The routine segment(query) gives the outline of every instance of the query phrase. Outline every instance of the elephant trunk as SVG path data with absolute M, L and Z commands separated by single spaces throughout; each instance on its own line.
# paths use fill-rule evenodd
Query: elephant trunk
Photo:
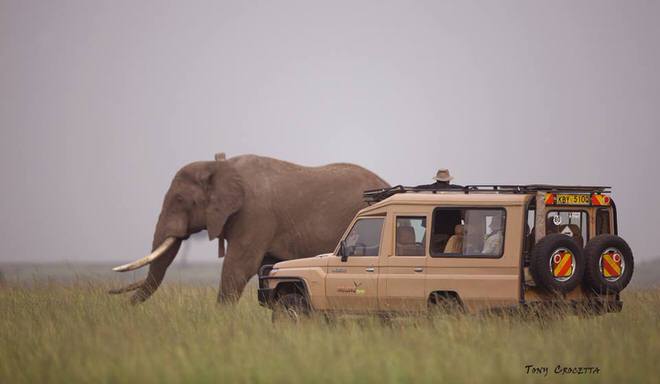
M 150 297 L 158 288 L 162 282 L 167 269 L 174 259 L 181 245 L 182 241 L 181 239 L 176 239 L 172 245 L 159 257 L 149 264 L 149 270 L 147 276 L 131 298 L 131 303 L 136 304 L 144 301 Z
M 146 278 L 140 281 L 119 289 L 114 289 L 109 292 L 112 294 L 117 294 L 137 290 L 131 298 L 131 303 L 135 304 L 146 300 L 155 292 L 162 282 L 167 269 L 174 259 L 181 245 L 183 238 L 188 238 L 182 227 L 174 235 L 168 230 L 162 224 L 164 220 L 159 220 L 155 233 L 152 248 L 152 252 L 147 256 L 143 258 L 127 264 L 113 268 L 114 271 L 124 272 L 134 270 L 149 265 L 149 270 Z

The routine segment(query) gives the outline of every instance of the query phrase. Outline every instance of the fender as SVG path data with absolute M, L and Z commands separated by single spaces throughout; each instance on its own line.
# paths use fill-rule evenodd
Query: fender
M 307 283 L 303 278 L 292 276 L 268 276 L 268 274 L 273 267 L 273 265 L 265 265 L 260 268 L 258 276 L 259 278 L 259 284 L 258 297 L 260 305 L 268 306 L 272 306 L 279 286 L 284 283 L 292 283 L 302 286 L 302 294 L 311 307 L 311 298 L 309 293 L 310 291 Z M 275 287 L 269 289 L 267 282 L 270 280 L 278 281 Z

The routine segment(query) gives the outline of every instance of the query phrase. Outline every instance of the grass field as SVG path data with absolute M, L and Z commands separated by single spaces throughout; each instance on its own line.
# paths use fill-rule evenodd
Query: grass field
M 104 383 L 127 382 L 153 383 L 168 382 L 288 383 L 441 382 L 657 382 L 660 371 L 660 290 L 631 290 L 623 295 L 624 309 L 621 313 L 587 318 L 573 316 L 545 321 L 493 316 L 409 317 L 386 322 L 373 317 L 339 319 L 331 323 L 315 318 L 296 324 L 272 324 L 269 311 L 258 306 L 253 292 L 247 292 L 236 306 L 220 306 L 215 303 L 216 289 L 190 285 L 166 285 L 146 304 L 134 307 L 127 304 L 127 297 L 106 295 L 108 284 L 101 282 L 73 282 L 0 287 L 0 383 L 68 383 L 77 382 Z M 557 365 L 564 367 L 598 367 L 598 374 L 554 374 Z M 549 368 L 548 376 L 527 373 L 526 365 Z

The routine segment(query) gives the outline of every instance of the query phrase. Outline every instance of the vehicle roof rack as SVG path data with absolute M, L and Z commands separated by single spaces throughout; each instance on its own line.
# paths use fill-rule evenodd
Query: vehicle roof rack
M 520 194 L 526 194 L 540 192 L 565 192 L 588 193 L 594 193 L 599 194 L 611 192 L 611 187 L 607 186 L 578 186 L 537 184 L 523 185 L 468 185 L 461 187 L 449 189 L 438 189 L 398 185 L 388 188 L 376 189 L 364 191 L 363 195 L 364 201 L 370 204 L 381 201 L 393 195 L 401 193 L 407 193 L 430 192 L 434 193 L 443 192 L 462 192 L 466 194 L 477 192 L 490 192 Z

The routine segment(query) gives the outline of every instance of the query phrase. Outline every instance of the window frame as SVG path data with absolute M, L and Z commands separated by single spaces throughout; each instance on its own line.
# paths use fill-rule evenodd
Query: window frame
M 586 214 L 586 238 L 582 240 L 585 242 L 580 246 L 584 247 L 591 238 L 590 233 L 590 217 L 588 209 L 546 209 L 545 220 L 548 220 L 548 215 L 552 212 L 580 212 Z M 547 227 L 546 229 L 546 237 L 547 235 Z
M 428 215 L 421 213 L 417 214 L 394 214 L 394 218 L 393 222 L 394 226 L 394 240 L 392 256 L 397 257 L 425 257 L 430 254 L 430 237 L 428 236 L 429 232 L 428 221 Z M 427 221 L 425 229 L 425 240 L 422 242 L 424 249 L 423 255 L 399 255 L 397 252 L 397 234 L 398 228 L 397 223 L 399 218 L 404 219 L 423 219 Z M 429 243 L 429 247 L 427 249 L 427 243 Z
M 507 220 L 508 212 L 506 207 L 500 206 L 445 206 L 441 207 L 435 207 L 432 212 L 431 221 L 431 236 L 429 236 L 429 248 L 428 253 L 431 258 L 457 258 L 480 259 L 499 259 L 504 256 L 505 250 L 508 219 Z M 471 254 L 455 253 L 439 253 L 435 254 L 431 252 L 430 243 L 431 238 L 434 234 L 436 211 L 440 210 L 484 210 L 499 211 L 503 212 L 504 222 L 504 227 L 502 231 L 502 247 L 498 255 Z

